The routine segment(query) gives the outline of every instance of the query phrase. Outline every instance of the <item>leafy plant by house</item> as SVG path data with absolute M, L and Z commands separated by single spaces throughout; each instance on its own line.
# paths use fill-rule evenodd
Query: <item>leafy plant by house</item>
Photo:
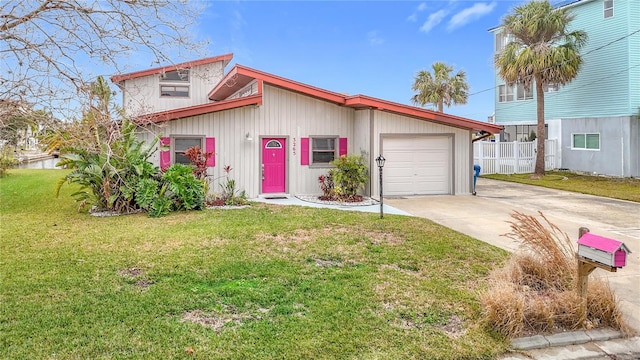
M 197 146 L 190 148 L 186 150 L 184 154 L 189 160 L 191 164 L 194 167 L 193 172 L 195 176 L 199 179 L 204 180 L 207 175 L 207 162 L 214 154 L 214 152 L 203 152 L 201 148 Z
M 166 182 L 167 190 L 166 194 L 159 194 L 162 196 L 168 196 L 173 202 L 173 210 L 199 210 L 203 208 L 205 199 L 204 188 L 201 181 L 194 175 L 191 167 L 183 164 L 176 163 L 169 167 L 162 176 L 162 180 Z
M 235 180 L 231 178 L 229 174 L 233 170 L 230 165 L 226 165 L 223 169 L 225 173 L 224 177 L 224 181 L 220 182 L 219 185 L 221 191 L 212 195 L 205 203 L 209 206 L 239 206 L 247 204 L 246 196 L 245 192 L 237 189 Z
M 142 210 L 149 211 L 150 216 L 161 216 L 171 211 L 203 209 L 205 195 L 203 182 L 194 176 L 194 169 L 190 166 L 174 164 L 163 173 L 148 160 L 153 153 L 157 139 L 148 145 L 138 139 L 136 133 L 136 125 L 125 118 L 115 122 L 111 117 L 121 112 L 110 104 L 111 94 L 109 87 L 104 80 L 100 79 L 93 85 L 88 110 L 84 113 L 81 121 L 70 124 L 64 132 L 60 132 L 48 139 L 48 143 L 62 146 L 63 153 L 57 166 L 66 166 L 72 171 L 58 181 L 55 190 L 57 196 L 65 183 L 81 185 L 72 195 L 83 207 L 89 205 L 100 211 L 111 211 L 119 213 L 130 213 Z M 206 158 L 206 154 L 200 156 Z
M 334 190 L 334 186 L 333 177 L 331 173 L 327 173 L 329 174 L 319 176 L 318 180 L 323 194 L 319 199 L 329 201 L 336 199 L 336 195 Z
M 364 186 L 368 180 L 368 168 L 365 163 L 363 156 L 357 155 L 343 155 L 331 162 L 336 168 L 330 170 L 329 174 L 333 180 L 333 189 L 338 199 L 342 201 L 361 201 L 363 197 L 357 194 Z

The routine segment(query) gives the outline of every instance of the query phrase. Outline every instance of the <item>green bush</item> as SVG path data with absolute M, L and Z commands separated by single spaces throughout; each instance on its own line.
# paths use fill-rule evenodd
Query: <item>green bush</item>
M 203 208 L 205 196 L 203 183 L 193 174 L 193 167 L 182 164 L 174 164 L 167 169 L 162 178 L 167 184 L 167 195 L 173 200 L 174 210 L 199 210 Z
M 343 155 L 330 163 L 336 166 L 336 168 L 330 170 L 329 173 L 333 180 L 335 194 L 341 199 L 350 199 L 355 197 L 358 195 L 358 191 L 364 188 L 364 186 L 368 180 L 368 168 L 363 157 L 358 155 Z
M 18 165 L 19 161 L 14 157 L 10 150 L 6 148 L 2 148 L 0 151 L 0 178 L 6 176 L 8 170 Z

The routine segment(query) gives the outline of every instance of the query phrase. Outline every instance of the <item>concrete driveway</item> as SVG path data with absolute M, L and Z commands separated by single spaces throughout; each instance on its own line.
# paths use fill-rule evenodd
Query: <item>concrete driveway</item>
M 640 203 L 617 200 L 495 180 L 479 178 L 477 185 L 477 196 L 427 196 L 385 199 L 385 203 L 419 217 L 423 217 L 465 234 L 512 252 L 518 248 L 518 243 L 502 235 L 510 232 L 511 211 L 515 211 L 535 215 L 541 212 L 571 238 L 577 240 L 579 227 L 587 227 L 593 233 L 625 242 L 632 252 L 627 259 L 627 266 L 612 274 L 598 268 L 590 275 L 607 277 L 618 298 L 627 323 L 640 333 Z

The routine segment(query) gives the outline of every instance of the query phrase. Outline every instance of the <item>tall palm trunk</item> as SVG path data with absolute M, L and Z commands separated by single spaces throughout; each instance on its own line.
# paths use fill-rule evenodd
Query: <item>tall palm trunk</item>
M 536 76 L 535 83 L 537 102 L 537 153 L 535 167 L 535 176 L 543 176 L 545 173 L 545 142 L 546 136 L 545 129 L 544 106 L 543 80 Z

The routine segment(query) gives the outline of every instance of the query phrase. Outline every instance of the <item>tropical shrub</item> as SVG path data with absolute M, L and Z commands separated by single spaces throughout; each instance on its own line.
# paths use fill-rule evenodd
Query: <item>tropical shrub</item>
M 208 206 L 235 206 L 247 204 L 246 195 L 244 190 L 240 191 L 236 188 L 236 182 L 229 175 L 232 170 L 231 165 L 226 165 L 223 169 L 225 173 L 224 177 L 225 181 L 218 183 L 221 191 L 212 195 L 206 202 Z
M 79 148 L 67 147 L 61 156 L 62 160 L 56 165 L 69 167 L 72 171 L 58 181 L 55 191 L 57 196 L 64 183 L 73 183 L 81 185 L 81 189 L 71 195 L 80 203 L 80 208 L 90 204 L 99 210 L 105 210 L 123 213 L 134 212 L 148 207 L 148 201 L 136 195 L 140 180 L 156 178 L 160 171 L 147 160 L 152 154 L 153 144 L 146 148 L 143 142 L 137 140 L 135 133 L 135 125 L 125 119 L 121 124 L 120 137 L 110 143 L 106 142 L 102 145 L 102 150 L 97 152 Z M 137 201 L 141 198 L 142 204 Z
M 192 166 L 194 167 L 193 172 L 195 176 L 199 179 L 204 180 L 207 175 L 207 162 L 214 154 L 214 152 L 203 152 L 200 147 L 196 146 L 190 148 L 186 150 L 184 154 L 189 160 Z
M 160 194 L 161 197 L 167 195 L 173 202 L 173 210 L 199 210 L 203 208 L 205 196 L 204 191 L 204 187 L 201 181 L 193 174 L 193 170 L 190 166 L 182 164 L 174 164 L 168 168 L 162 176 L 162 180 L 166 183 L 166 192 Z
M 333 180 L 335 193 L 340 200 L 348 201 L 357 199 L 359 190 L 363 189 L 368 179 L 368 169 L 363 156 L 357 155 L 343 155 L 331 162 L 331 164 L 336 166 L 336 168 L 330 170 L 329 174 Z
M 319 176 L 318 180 L 323 194 L 320 198 L 323 200 L 336 200 L 336 195 L 334 189 L 334 184 L 332 176 L 330 172 L 329 174 Z

